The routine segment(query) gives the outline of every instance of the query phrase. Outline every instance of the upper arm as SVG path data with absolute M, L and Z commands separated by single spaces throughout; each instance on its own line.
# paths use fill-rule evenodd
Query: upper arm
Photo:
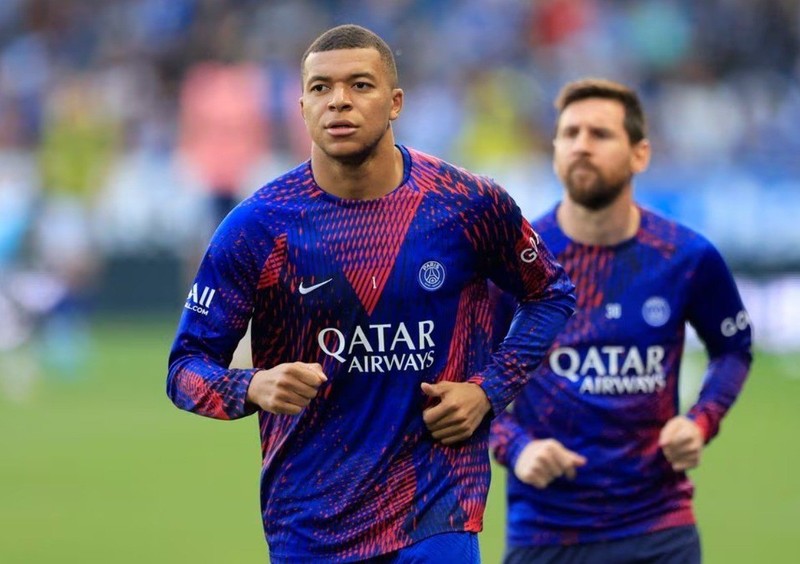
M 476 228 L 481 228 L 488 235 L 482 253 L 488 277 L 501 289 L 513 295 L 522 302 L 544 298 L 555 294 L 570 293 L 573 288 L 561 265 L 557 262 L 545 243 L 522 214 L 516 203 L 507 192 L 498 186 L 492 185 L 487 196 L 490 204 L 486 206 L 483 223 L 477 223 Z
M 724 353 L 738 351 L 750 353 L 752 342 L 752 330 L 749 318 L 734 279 L 724 260 L 718 251 L 709 243 L 704 250 L 694 271 L 689 293 L 688 310 L 688 320 L 695 329 L 707 348 L 710 358 Z
M 260 274 L 264 262 L 262 258 L 272 247 L 272 241 L 257 232 L 249 220 L 247 214 L 234 212 L 218 229 L 214 235 L 202 260 L 195 278 L 190 287 L 184 308 L 175 345 L 176 349 L 184 348 L 186 352 L 198 352 L 209 357 L 214 363 L 227 367 L 242 335 L 246 332 L 252 313 Z

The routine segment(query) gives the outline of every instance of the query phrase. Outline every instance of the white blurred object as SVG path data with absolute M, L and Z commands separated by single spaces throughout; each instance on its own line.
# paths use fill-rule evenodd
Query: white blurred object
M 780 354 L 800 352 L 800 326 L 797 322 L 797 318 L 800 313 L 800 274 L 789 274 L 767 279 L 757 279 L 737 277 L 737 284 L 752 325 L 754 349 Z M 692 326 L 687 326 L 687 351 L 697 351 L 703 348 Z
M 15 271 L 3 275 L 0 279 L 0 333 L 0 351 L 9 351 L 20 348 L 30 340 L 39 322 L 51 313 L 67 295 L 67 287 L 59 279 L 44 273 L 29 271 Z
M 0 349 L 4 354 L 21 346 L 29 339 L 32 333 L 32 323 L 30 319 L 23 315 L 19 307 L 14 304 L 9 297 L 4 294 L 0 288 L 0 317 L 3 321 L 0 325 Z
M 748 311 L 752 323 L 755 348 L 777 353 L 795 352 L 800 351 L 800 326 L 797 322 L 797 318 L 800 313 L 800 274 L 792 274 L 766 280 L 737 279 L 744 304 Z

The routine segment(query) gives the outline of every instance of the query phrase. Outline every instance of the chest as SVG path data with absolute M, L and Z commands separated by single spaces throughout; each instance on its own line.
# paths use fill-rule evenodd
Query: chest
M 422 203 L 407 199 L 395 203 L 385 202 L 349 208 L 321 206 L 291 222 L 280 236 L 272 257 L 266 260 L 264 277 L 273 282 L 267 290 L 270 302 L 280 295 L 284 304 L 295 309 L 336 312 L 351 311 L 371 315 L 378 310 L 403 311 L 418 307 L 426 308 L 455 299 L 476 274 L 477 264 L 474 250 L 469 246 L 456 217 L 438 214 L 435 221 L 429 220 Z
M 686 305 L 692 279 L 690 265 L 677 253 L 665 253 L 638 245 L 622 249 L 583 249 L 561 255 L 562 263 L 576 286 L 577 309 L 567 328 L 567 338 L 571 341 L 605 346 L 615 344 L 627 346 L 657 344 L 682 341 L 686 319 Z

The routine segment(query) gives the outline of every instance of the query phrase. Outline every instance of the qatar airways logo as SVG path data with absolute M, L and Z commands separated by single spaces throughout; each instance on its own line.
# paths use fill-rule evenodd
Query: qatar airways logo
M 413 371 L 420 371 L 433 365 L 435 344 L 432 337 L 434 323 L 431 319 L 411 324 L 372 324 L 364 326 L 358 325 L 347 335 L 337 328 L 326 328 L 320 331 L 317 338 L 320 349 L 327 355 L 348 366 L 347 372 L 374 373 L 382 373 L 394 370 Z
M 637 347 L 609 346 L 596 347 L 592 346 L 583 352 L 570 347 L 558 347 L 549 356 L 550 369 L 557 375 L 568 379 L 572 382 L 580 385 L 579 389 L 580 393 L 613 395 L 624 394 L 656 393 L 666 389 L 666 377 L 662 363 L 665 355 L 664 346 L 649 346 L 643 351 Z

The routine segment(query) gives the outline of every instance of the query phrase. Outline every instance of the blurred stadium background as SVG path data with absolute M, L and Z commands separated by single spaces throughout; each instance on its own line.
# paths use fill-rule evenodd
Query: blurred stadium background
M 755 325 L 759 354 L 745 392 L 693 476 L 698 487 L 697 504 L 707 563 L 800 562 L 800 484 L 796 478 L 800 421 L 800 222 L 800 3 L 796 0 L 137 0 L 1 0 L 0 5 L 0 562 L 264 562 L 257 493 L 259 454 L 256 424 L 252 420 L 222 424 L 178 412 L 163 394 L 168 347 L 197 260 L 222 213 L 273 176 L 307 158 L 309 144 L 298 112 L 299 59 L 308 42 L 329 26 L 353 21 L 376 30 L 394 47 L 407 103 L 395 129 L 399 141 L 499 179 L 531 217 L 554 205 L 560 192 L 549 163 L 554 112 L 551 101 L 563 82 L 587 75 L 611 77 L 639 88 L 650 119 L 655 162 L 636 184 L 641 201 L 700 230 L 717 244 L 734 269 Z M 503 473 L 497 471 L 481 540 L 485 562 L 497 562 L 503 546 Z M 686 398 L 696 390 L 703 360 L 695 350 L 687 361 Z

